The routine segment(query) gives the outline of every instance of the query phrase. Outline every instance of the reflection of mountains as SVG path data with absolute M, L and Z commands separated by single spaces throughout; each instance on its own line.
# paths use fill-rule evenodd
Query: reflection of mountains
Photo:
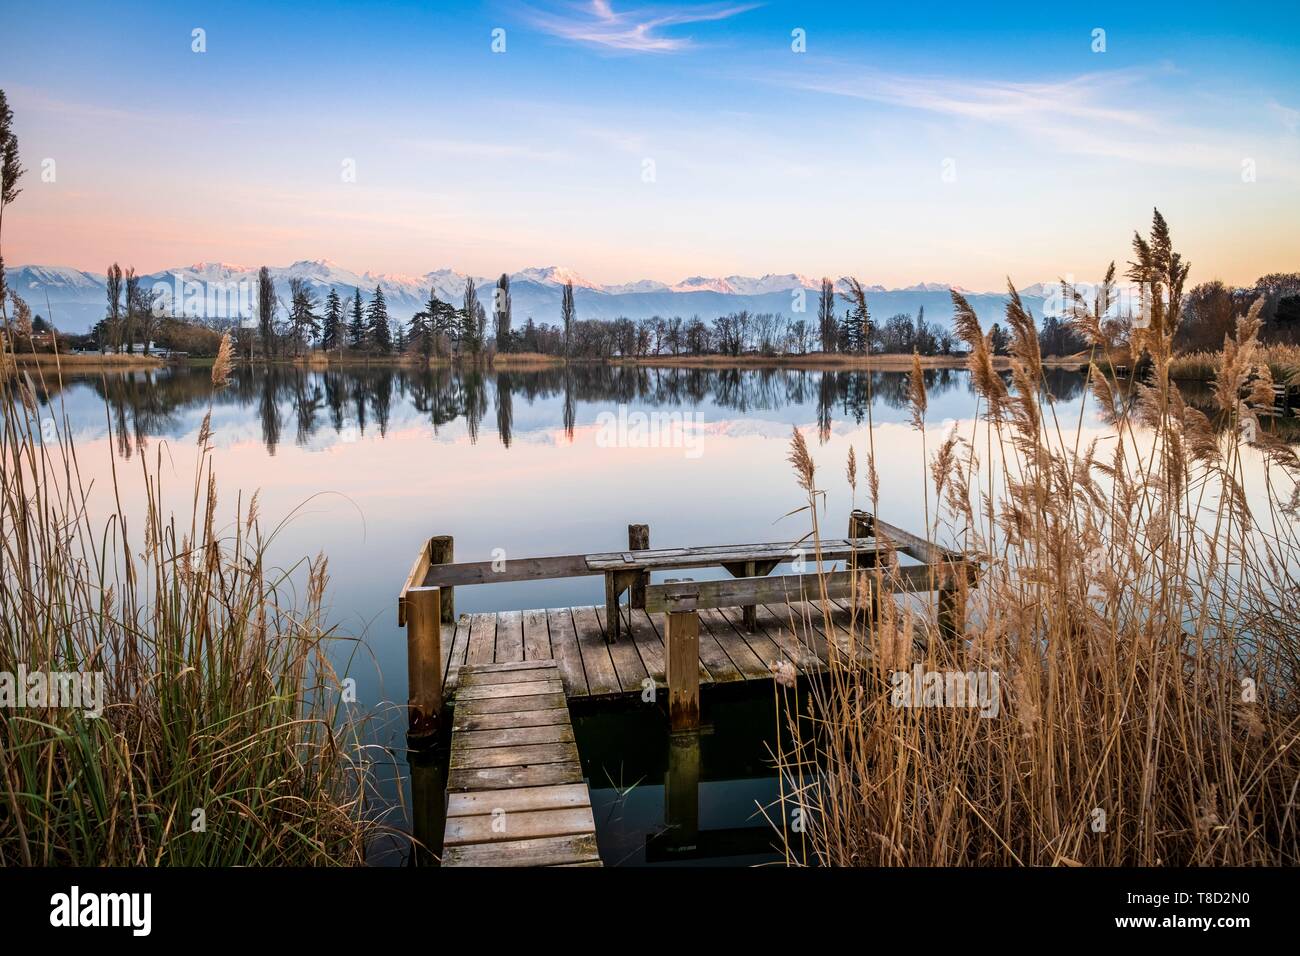
M 828 371 L 793 369 L 650 368 L 627 366 L 577 365 L 533 371 L 490 372 L 473 369 L 354 368 L 327 370 L 282 367 L 237 369 L 227 388 L 214 394 L 205 369 L 172 369 L 71 379 L 69 388 L 86 387 L 98 395 L 108 409 L 118 449 L 127 457 L 151 436 L 176 434 L 187 428 L 186 416 L 227 408 L 257 408 L 263 441 L 272 455 L 292 425 L 296 444 L 305 445 L 324 428 L 343 438 L 387 431 L 393 407 L 403 407 L 435 428 L 463 420 L 471 440 L 476 442 L 483 419 L 492 411 L 500 441 L 510 446 L 516 401 L 561 401 L 563 428 L 572 436 L 578 403 L 637 404 L 653 407 L 713 405 L 743 414 L 815 403 L 823 441 L 836 417 L 863 423 L 869 400 L 895 410 L 907 406 L 907 375 L 896 372 Z M 969 393 L 968 375 L 962 370 L 926 370 L 926 387 L 932 399 L 958 388 Z M 1051 369 L 1048 385 L 1056 397 L 1067 400 L 1079 396 L 1084 379 L 1075 373 Z

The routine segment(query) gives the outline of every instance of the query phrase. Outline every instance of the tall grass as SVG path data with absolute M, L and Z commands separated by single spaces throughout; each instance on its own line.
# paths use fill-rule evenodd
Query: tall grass
M 37 403 L 43 384 L 21 369 L 0 382 L 0 671 L 103 673 L 107 701 L 98 719 L 73 706 L 0 707 L 0 863 L 34 865 L 343 865 L 363 863 L 367 841 L 379 825 L 366 802 L 374 783 L 359 722 L 344 704 L 327 648 L 338 639 L 321 621 L 328 576 L 324 557 L 282 570 L 269 565 L 256 499 L 234 506 L 231 524 L 222 522 L 210 445 L 210 413 L 201 428 L 188 513 L 174 514 L 165 506 L 162 451 L 133 476 L 113 471 L 110 489 L 85 487 L 65 415 Z M 214 382 L 223 384 L 231 361 L 228 337 L 213 368 Z M 145 503 L 142 509 L 123 506 L 136 481 Z
M 1271 344 L 1257 346 L 1254 351 L 1254 362 L 1267 366 L 1274 381 L 1278 383 L 1300 384 L 1300 347 L 1290 345 Z M 1172 358 L 1169 367 L 1169 378 L 1176 380 L 1214 381 L 1219 372 L 1223 356 L 1222 352 L 1197 351 L 1178 354 Z
M 1158 213 L 1150 239 L 1137 238 L 1131 276 L 1147 293 L 1150 324 L 1134 330 L 1133 359 L 1146 352 L 1154 363 L 1152 380 L 1124 395 L 1093 365 L 1092 393 L 1107 422 L 1106 434 L 1085 440 L 1085 420 L 1063 421 L 1044 387 L 1034 325 L 1012 288 L 1006 315 L 1013 336 L 1011 388 L 993 371 L 988 340 L 964 297 L 954 294 L 958 330 L 967 345 L 980 410 L 968 434 L 945 434 L 917 469 L 929 492 L 928 534 L 978 554 L 983 569 L 978 588 L 966 592 L 968 615 L 959 640 L 941 639 L 929 597 L 887 598 L 874 618 L 853 614 L 848 640 L 832 653 L 827 680 L 812 690 L 813 736 L 801 738 L 791 703 L 795 746 L 782 756 L 784 775 L 797 783 L 784 799 L 804 810 L 811 859 L 834 865 L 1271 865 L 1300 863 L 1300 756 L 1297 752 L 1300 621 L 1294 610 L 1300 549 L 1295 520 L 1300 459 L 1260 423 L 1255 408 L 1272 402 L 1269 375 L 1256 376 L 1258 304 L 1219 355 L 1215 393 L 1226 429 L 1184 403 L 1168 374 L 1186 270 Z M 894 706 L 889 678 L 919 663 L 925 671 L 998 673 L 1001 705 L 996 717 L 981 717 L 974 708 Z M 1104 302 L 1074 319 L 1099 351 L 1108 349 Z M 816 489 L 810 460 L 797 465 L 796 476 L 813 506 Z M 875 587 L 892 592 L 887 565 L 866 573 Z M 926 433 L 924 395 L 912 395 L 916 427 Z M 867 449 L 866 473 L 875 474 L 874 454 Z

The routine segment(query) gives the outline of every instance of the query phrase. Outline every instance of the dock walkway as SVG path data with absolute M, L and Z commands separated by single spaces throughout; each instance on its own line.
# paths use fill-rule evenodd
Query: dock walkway
M 554 659 L 461 667 L 452 732 L 442 866 L 509 866 L 600 865 L 589 791 L 583 779 L 559 669 Z

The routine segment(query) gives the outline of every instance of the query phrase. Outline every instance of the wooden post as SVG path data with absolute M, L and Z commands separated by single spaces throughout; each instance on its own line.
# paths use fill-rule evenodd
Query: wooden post
M 629 524 L 628 529 L 628 546 L 631 551 L 650 549 L 649 527 L 645 524 Z M 631 586 L 629 597 L 629 608 L 644 609 L 645 605 L 645 590 L 650 581 L 650 572 L 642 572 Z
M 621 623 L 621 614 L 618 599 L 620 592 L 617 579 L 617 572 L 607 570 L 604 575 L 606 612 L 606 643 L 613 643 L 617 641 L 619 636 Z
M 431 537 L 429 541 L 430 564 L 441 564 L 454 563 L 454 539 L 451 535 Z M 454 624 L 456 620 L 454 606 L 454 589 L 450 587 L 441 588 L 441 623 Z
M 866 573 L 858 575 L 859 589 L 856 596 L 857 600 L 856 605 L 865 615 L 868 621 L 874 620 L 878 610 L 878 597 L 872 584 L 872 580 Z M 870 513 L 859 509 L 851 511 L 848 524 L 847 535 L 850 540 L 866 537 L 873 537 L 875 533 L 874 516 Z M 849 564 L 849 568 L 862 572 L 867 568 L 876 566 L 878 554 L 871 554 L 870 560 L 863 562 L 855 547 Z
M 408 753 L 411 788 L 411 818 L 413 835 L 419 845 L 414 848 L 415 865 L 433 865 L 441 855 L 446 819 L 447 756 L 431 750 L 411 748 Z
M 669 852 L 691 852 L 697 848 L 699 832 L 700 735 L 698 729 L 691 732 L 671 734 L 669 742 L 669 757 L 665 783 L 665 803 L 666 845 Z
M 937 620 L 941 639 L 954 644 L 963 637 L 965 630 L 965 612 L 963 596 L 967 566 L 964 562 L 954 562 L 943 568 L 938 599 Z
M 408 652 L 408 697 L 409 709 L 408 738 L 413 742 L 427 742 L 435 735 L 443 703 L 441 656 L 440 588 L 413 588 L 406 594 L 406 617 Z
M 744 605 L 742 617 L 744 627 L 747 632 L 752 632 L 756 630 L 757 624 L 756 605 Z M 757 569 L 756 562 L 745 562 L 744 569 L 744 577 L 754 577 L 757 573 Z
M 669 694 L 670 729 L 674 732 L 698 729 L 700 722 L 699 697 L 699 618 L 697 608 L 678 611 L 669 610 L 666 616 L 666 665 Z

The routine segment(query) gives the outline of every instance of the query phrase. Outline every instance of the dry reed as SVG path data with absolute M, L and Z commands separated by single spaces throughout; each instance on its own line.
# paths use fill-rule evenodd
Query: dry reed
M 1295 520 L 1300 459 L 1257 418 L 1265 393 L 1256 307 L 1216 359 L 1220 427 L 1184 402 L 1169 377 L 1186 269 L 1158 212 L 1150 238 L 1136 237 L 1130 278 L 1144 289 L 1144 322 L 1134 329 L 1131 357 L 1150 356 L 1152 377 L 1125 397 L 1094 364 L 1090 378 L 1109 433 L 1085 442 L 1084 421 L 1064 422 L 1043 385 L 1036 335 L 1014 292 L 1006 312 L 1012 334 L 1011 389 L 993 370 L 987 340 L 966 300 L 953 293 L 958 332 L 970 350 L 969 366 L 981 406 L 968 436 L 951 433 L 920 471 L 933 495 L 926 537 L 959 545 L 982 561 L 979 587 L 964 594 L 969 612 L 960 640 L 943 641 L 924 598 L 895 596 L 888 565 L 866 574 L 887 595 L 874 618 L 857 611 L 802 716 L 787 695 L 794 746 L 781 756 L 785 819 L 795 807 L 803 811 L 811 859 L 830 865 L 1276 865 L 1298 863 L 1300 623 L 1293 611 L 1300 555 Z M 917 665 L 926 673 L 998 676 L 997 716 L 964 706 L 900 706 L 891 679 Z M 1100 309 L 1076 315 L 1076 324 L 1100 353 L 1114 347 Z M 797 437 L 791 453 L 799 483 L 813 504 L 813 463 Z M 913 423 L 924 430 L 926 405 L 921 376 L 912 380 Z M 803 859 L 803 846 L 790 845 L 788 859 Z M 815 729 L 802 737 L 800 717 Z

